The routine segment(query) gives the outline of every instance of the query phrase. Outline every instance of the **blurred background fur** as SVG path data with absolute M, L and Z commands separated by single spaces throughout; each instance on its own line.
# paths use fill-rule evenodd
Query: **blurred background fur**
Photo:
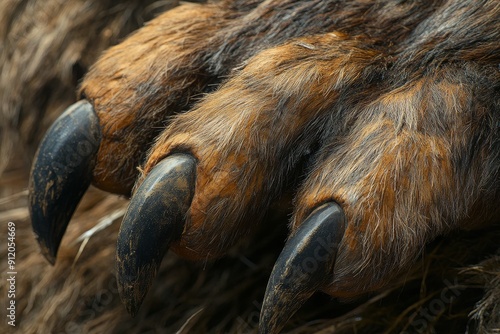
M 161 12 L 178 5 L 176 1 L 50 0 L 5 0 L 0 3 L 0 225 L 3 246 L 7 236 L 7 223 L 12 220 L 16 225 L 16 328 L 8 326 L 4 313 L 8 302 L 6 278 L 7 252 L 5 245 L 0 250 L 2 279 L 0 298 L 3 311 L 0 332 L 45 333 L 256 333 L 259 310 L 269 275 L 286 237 L 286 227 L 281 224 L 262 224 L 265 228 L 220 260 L 208 263 L 191 263 L 170 254 L 164 259 L 159 275 L 137 317 L 131 318 L 119 300 L 113 271 L 116 235 L 128 200 L 91 188 L 85 196 L 69 226 L 58 255 L 58 261 L 54 267 L 50 266 L 40 254 L 31 227 L 27 206 L 27 192 L 29 169 L 36 147 L 47 128 L 64 109 L 75 101 L 77 84 L 100 53 Z M 453 234 L 436 240 L 427 247 L 422 258 L 395 285 L 356 301 L 340 302 L 318 293 L 294 316 L 284 331 L 290 333 L 500 333 L 500 223 L 486 230 Z

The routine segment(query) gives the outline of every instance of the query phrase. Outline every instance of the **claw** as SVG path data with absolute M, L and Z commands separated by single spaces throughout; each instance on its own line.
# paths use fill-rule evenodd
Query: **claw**
M 117 243 L 117 278 L 120 296 L 130 314 L 134 316 L 138 310 L 155 277 L 163 257 L 172 242 L 180 239 L 184 226 L 185 215 L 189 208 L 194 194 L 196 177 L 196 161 L 192 156 L 185 154 L 174 154 L 161 161 L 149 174 L 137 190 L 132 199 L 121 226 Z
M 277 333 L 282 329 L 286 322 L 312 294 L 328 283 L 328 279 L 332 275 L 339 243 L 343 237 L 346 226 L 346 219 L 342 209 L 338 204 L 332 202 L 323 205 L 316 209 L 304 222 L 287 242 L 274 267 L 266 289 L 259 324 L 259 333 Z
M 101 132 L 98 119 L 91 104 L 87 100 L 82 100 L 69 107 L 55 122 L 50 128 L 42 141 L 35 157 L 30 177 L 29 195 L 30 211 L 33 229 L 44 256 L 51 264 L 55 263 L 57 252 L 68 223 L 80 200 L 90 184 L 97 154 L 101 140 Z

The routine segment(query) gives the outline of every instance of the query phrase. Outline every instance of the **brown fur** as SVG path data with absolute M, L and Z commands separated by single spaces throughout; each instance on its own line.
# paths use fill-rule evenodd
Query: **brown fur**
M 192 257 L 208 258 L 221 254 L 262 218 L 272 199 L 280 193 L 283 186 L 279 180 L 288 177 L 284 171 L 292 169 L 315 139 L 314 135 L 306 136 L 316 130 L 317 121 L 338 97 L 338 92 L 347 89 L 354 81 L 366 79 L 367 67 L 374 59 L 380 59 L 380 53 L 365 47 L 362 43 L 348 39 L 342 34 L 331 33 L 324 35 L 301 39 L 264 52 L 253 58 L 243 71 L 213 94 L 204 99 L 198 108 L 175 119 L 166 132 L 161 135 L 152 149 L 150 158 L 145 167 L 145 173 L 161 159 L 172 152 L 191 151 L 199 161 L 199 167 L 195 194 L 180 248 L 193 251 Z M 343 54 L 342 49 L 350 49 L 350 54 Z M 338 74 L 331 69 L 342 68 Z M 296 110 L 293 114 L 287 110 Z
M 200 94 L 206 85 L 213 81 L 203 70 L 201 61 L 196 55 L 209 46 L 205 42 L 220 26 L 224 26 L 224 11 L 217 6 L 192 4 L 186 4 L 165 13 L 149 23 L 122 43 L 108 50 L 87 75 L 81 89 L 81 94 L 93 103 L 102 124 L 103 140 L 94 172 L 94 184 L 105 190 L 125 194 L 129 194 L 137 175 L 137 168 L 144 158 L 145 149 L 158 134 L 168 117 L 188 108 L 194 95 Z M 128 152 L 121 156 L 115 152 Z
M 499 141 L 499 5 L 494 1 L 440 1 L 422 5 L 419 1 L 398 2 L 270 1 L 229 1 L 207 5 L 184 4 L 159 17 L 119 45 L 107 51 L 86 76 L 80 92 L 94 104 L 106 136 L 95 177 L 96 185 L 114 192 L 128 193 L 136 176 L 136 169 L 162 128 L 172 121 L 150 150 L 144 174 L 160 159 L 173 151 L 190 151 L 199 161 L 197 192 L 188 219 L 188 228 L 175 251 L 187 257 L 205 259 L 225 253 L 248 230 L 255 228 L 273 203 L 302 184 L 295 199 L 292 229 L 302 222 L 310 211 L 325 201 L 335 200 L 343 205 L 350 222 L 328 293 L 340 297 L 350 297 L 388 285 L 435 237 L 458 228 L 472 228 L 499 221 Z M 35 127 L 45 128 L 71 99 L 80 67 L 85 71 L 99 52 L 134 27 L 133 20 L 123 21 L 125 9 L 141 13 L 143 9 L 132 2 L 117 12 L 107 11 L 111 3 L 79 9 L 83 2 L 50 3 L 60 10 L 57 16 L 50 7 L 30 6 L 31 1 L 19 1 L 0 6 L 3 17 L 23 17 L 18 21 L 8 19 L 0 31 L 3 39 L 1 93 L 3 147 L 12 151 L 12 140 L 20 132 L 25 143 L 37 141 L 40 134 L 31 130 Z M 109 311 L 100 311 L 87 322 L 84 315 L 89 307 L 75 301 L 77 295 L 92 299 L 105 283 L 113 259 L 115 227 L 92 244 L 95 254 L 90 252 L 69 272 L 77 248 L 63 244 L 55 271 L 43 265 L 33 246 L 22 255 L 23 271 L 30 274 L 21 296 L 28 296 L 30 282 L 37 282 L 28 299 L 20 298 L 21 323 L 26 332 L 66 331 L 72 322 L 91 332 L 120 331 L 119 320 L 139 324 L 127 318 L 115 295 Z M 182 262 L 171 260 L 164 267 L 159 285 L 151 295 L 172 295 L 161 290 L 166 285 L 178 296 L 188 295 L 168 274 L 179 269 Z M 72 226 L 68 234 L 74 238 L 105 212 L 125 205 L 111 200 L 96 206 L 95 215 L 75 218 L 86 226 Z M 478 309 L 496 313 L 495 299 L 499 292 L 491 292 Z M 480 311 L 476 312 L 485 328 L 500 326 Z M 97 16 L 109 30 L 93 25 L 90 33 L 85 26 Z M 198 99 L 223 81 L 221 86 L 192 107 Z M 493 275 L 481 284 L 494 286 L 498 276 Z M 170 301 L 164 313 L 172 316 L 175 302 Z M 179 316 L 172 328 L 178 328 L 187 317 Z M 35 21 L 49 33 L 30 27 Z M 269 229 L 274 222 L 266 218 L 262 224 Z M 31 94 L 22 95 L 23 87 L 29 87 Z M 203 282 L 204 272 L 194 270 Z M 171 117 L 191 108 L 188 114 Z M 57 38 L 65 30 L 68 38 Z
M 125 7 L 111 0 L 101 1 L 88 1 L 84 0 L 43 2 L 31 0 L 9 0 L 1 2 L 0 7 L 0 98 L 1 131 L 2 139 L 0 146 L 2 157 L 8 157 L 15 147 L 24 147 L 28 150 L 24 155 L 30 160 L 35 148 L 33 144 L 38 143 L 45 130 L 66 107 L 75 100 L 75 88 L 81 78 L 102 51 L 117 42 L 148 19 L 155 13 L 153 9 L 145 9 L 154 1 L 129 1 Z M 8 158 L 0 160 L 0 172 L 4 169 Z M 163 8 L 169 8 L 173 2 L 164 4 Z
M 296 200 L 295 228 L 315 208 L 328 200 L 342 203 L 350 223 L 340 253 L 329 292 L 335 296 L 350 297 L 381 287 L 416 258 L 424 245 L 437 236 L 454 229 L 485 225 L 498 219 L 500 202 L 498 129 L 499 79 L 497 46 L 494 42 L 500 35 L 493 33 L 500 10 L 492 1 L 481 4 L 449 1 L 420 23 L 398 44 L 399 35 L 387 37 L 394 45 L 381 45 L 377 40 L 334 33 L 305 38 L 259 53 L 215 93 L 209 95 L 193 111 L 177 118 L 157 140 L 145 168 L 145 175 L 161 159 L 173 152 L 190 151 L 199 161 L 197 189 L 180 245 L 173 247 L 178 253 L 191 258 L 210 258 L 221 254 L 257 223 L 283 189 L 290 172 L 316 141 L 321 141 L 315 168 Z M 474 31 L 463 31 L 459 25 L 474 26 L 477 16 L 487 21 Z M 461 49 L 457 53 L 449 44 L 449 38 Z
M 373 35 L 374 43 L 387 43 L 387 35 L 392 44 L 402 38 L 429 13 L 436 9 L 433 5 L 419 8 L 418 15 L 408 15 L 416 12 L 416 4 L 395 4 L 391 1 L 383 1 L 376 5 L 356 1 L 346 7 L 342 1 L 316 2 L 274 1 L 224 1 L 218 4 L 202 5 L 186 4 L 154 20 L 123 43 L 111 49 L 98 61 L 82 84 L 81 95 L 92 101 L 101 120 L 105 141 L 99 154 L 98 165 L 94 172 L 94 184 L 105 190 L 123 194 L 129 194 L 137 174 L 135 168 L 144 161 L 144 146 L 149 146 L 171 115 L 188 110 L 201 94 L 211 89 L 235 68 L 260 51 L 284 42 L 293 37 L 329 32 L 334 28 L 343 31 Z M 117 156 L 111 152 L 128 147 L 129 155 Z M 312 12 L 331 19 L 323 20 L 310 17 Z M 394 22 L 400 22 L 395 30 Z M 157 72 L 163 75 L 150 75 Z

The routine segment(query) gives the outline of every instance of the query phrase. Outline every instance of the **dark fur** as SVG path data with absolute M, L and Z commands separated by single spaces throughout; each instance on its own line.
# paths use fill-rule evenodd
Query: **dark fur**
M 234 1 L 207 4 L 184 4 L 160 16 L 120 44 L 106 51 L 83 80 L 79 94 L 93 102 L 105 133 L 93 182 L 108 191 L 128 194 L 139 173 L 135 169 L 144 163 L 142 177 L 163 157 L 177 151 L 190 151 L 199 161 L 197 188 L 182 241 L 173 248 L 184 257 L 207 259 L 223 254 L 259 223 L 272 205 L 283 200 L 284 194 L 294 194 L 291 230 L 300 224 L 314 208 L 331 199 L 342 205 L 350 222 L 330 284 L 323 289 L 337 297 L 353 297 L 388 285 L 419 255 L 426 244 L 438 236 L 454 230 L 482 227 L 500 220 L 500 49 L 500 5 L 495 1 L 284 1 Z M 71 52 L 71 60 L 62 59 L 60 71 L 39 64 L 47 73 L 37 73 L 44 79 L 37 85 L 35 72 L 27 70 L 11 90 L 4 80 L 0 96 L 8 126 L 18 125 L 31 142 L 31 130 L 44 113 L 25 109 L 34 105 L 48 110 L 46 90 L 59 106 L 68 102 L 56 96 L 67 95 L 78 76 L 69 75 L 68 63 L 86 68 L 92 61 L 84 63 L 77 52 Z M 16 57 L 4 51 L 4 70 L 22 71 L 28 59 L 15 63 Z M 37 94 L 26 102 L 15 96 L 22 85 L 28 85 L 45 99 L 42 104 Z M 102 37 L 96 50 L 100 50 L 117 39 Z M 18 35 L 15 24 L 7 24 L 3 34 Z M 53 80 L 66 80 L 60 91 L 52 89 Z M 110 30 L 118 36 L 128 30 L 120 26 Z M 23 11 L 24 1 L 12 8 Z M 30 49 L 17 41 L 16 47 Z M 0 12 L 12 15 L 5 7 Z

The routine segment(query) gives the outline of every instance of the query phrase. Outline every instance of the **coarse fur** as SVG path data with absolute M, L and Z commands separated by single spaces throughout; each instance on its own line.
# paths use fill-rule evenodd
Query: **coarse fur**
M 15 147 L 26 149 L 25 156 L 28 161 L 46 129 L 68 105 L 75 100 L 75 87 L 103 50 L 116 43 L 156 14 L 156 10 L 167 9 L 175 5 L 175 1 L 165 2 L 158 8 L 150 6 L 155 1 L 130 1 L 120 4 L 115 1 L 88 1 L 84 0 L 43 2 L 28 0 L 7 0 L 0 3 L 0 36 L 1 40 L 0 49 L 0 100 L 1 130 L 2 140 L 0 146 L 2 157 L 8 157 Z M 0 171 L 5 168 L 8 158 L 1 158 Z M 29 86 L 29 93 L 22 93 Z
M 352 297 L 384 286 L 420 254 L 422 247 L 437 236 L 458 228 L 472 228 L 492 223 L 499 217 L 500 192 L 499 87 L 500 80 L 498 47 L 500 7 L 494 2 L 470 3 L 447 1 L 420 22 L 413 22 L 407 27 L 408 35 L 385 36 L 390 45 L 371 38 L 373 28 L 366 24 L 365 35 L 348 35 L 341 16 L 330 33 L 299 38 L 259 53 L 217 90 L 202 100 L 195 109 L 174 119 L 152 148 L 145 169 L 145 175 L 161 159 L 173 152 L 190 151 L 199 161 L 196 191 L 180 245 L 174 246 L 176 252 L 188 257 L 208 258 L 221 254 L 257 222 L 281 193 L 302 158 L 310 154 L 313 166 L 295 200 L 294 229 L 315 207 L 332 200 L 342 204 L 350 223 L 340 249 L 331 284 L 326 289 L 336 297 Z M 378 31 L 391 32 L 382 20 Z M 462 25 L 479 29 L 484 32 L 462 29 Z M 478 17 L 486 22 L 477 24 Z M 327 12 L 333 18 L 336 12 Z
M 182 240 L 172 248 L 181 256 L 205 260 L 222 255 L 262 221 L 272 221 L 264 215 L 293 195 L 292 231 L 319 205 L 332 199 L 342 205 L 350 222 L 331 281 L 324 290 L 337 297 L 350 298 L 388 286 L 421 252 L 430 240 L 454 230 L 484 227 L 500 220 L 500 73 L 499 30 L 500 6 L 494 1 L 439 1 L 428 3 L 417 1 L 225 1 L 207 4 L 183 4 L 161 15 L 118 45 L 108 50 L 92 67 L 81 84 L 80 95 L 92 102 L 99 116 L 104 135 L 93 183 L 106 190 L 128 195 L 140 173 L 135 169 L 143 163 L 141 179 L 157 162 L 172 152 L 191 152 L 199 162 L 196 192 Z M 78 14 L 80 25 L 69 19 L 71 13 L 86 13 L 92 17 L 112 6 L 110 2 L 94 7 L 83 1 L 70 1 L 59 17 L 40 10 L 36 1 L 18 1 L 14 7 L 0 7 L 0 14 L 10 17 L 17 15 L 27 19 L 5 25 L 1 90 L 2 115 L 4 158 L 12 140 L 19 132 L 25 144 L 38 141 L 40 133 L 33 130 L 42 119 L 44 129 L 60 110 L 73 99 L 73 87 L 100 51 L 132 29 L 125 12 L 142 13 L 144 6 L 133 2 L 112 12 L 116 21 L 107 20 L 108 33 L 97 24 L 91 26 L 101 37 L 94 39 L 80 32 L 90 19 Z M 26 28 L 34 21 L 53 32 L 46 37 L 59 36 L 50 21 L 55 19 L 75 25 L 59 27 L 69 37 L 46 41 L 50 48 L 37 41 L 39 30 Z M 485 300 L 485 309 L 496 311 L 494 286 Z M 27 101 L 19 92 L 27 85 L 33 93 Z M 27 50 L 39 48 L 38 57 L 26 58 Z M 29 17 L 29 10 L 49 14 L 35 19 Z M 20 79 L 7 84 L 14 75 L 8 71 L 18 71 Z M 58 61 L 42 54 L 67 55 Z M 281 212 L 278 221 L 286 222 Z

